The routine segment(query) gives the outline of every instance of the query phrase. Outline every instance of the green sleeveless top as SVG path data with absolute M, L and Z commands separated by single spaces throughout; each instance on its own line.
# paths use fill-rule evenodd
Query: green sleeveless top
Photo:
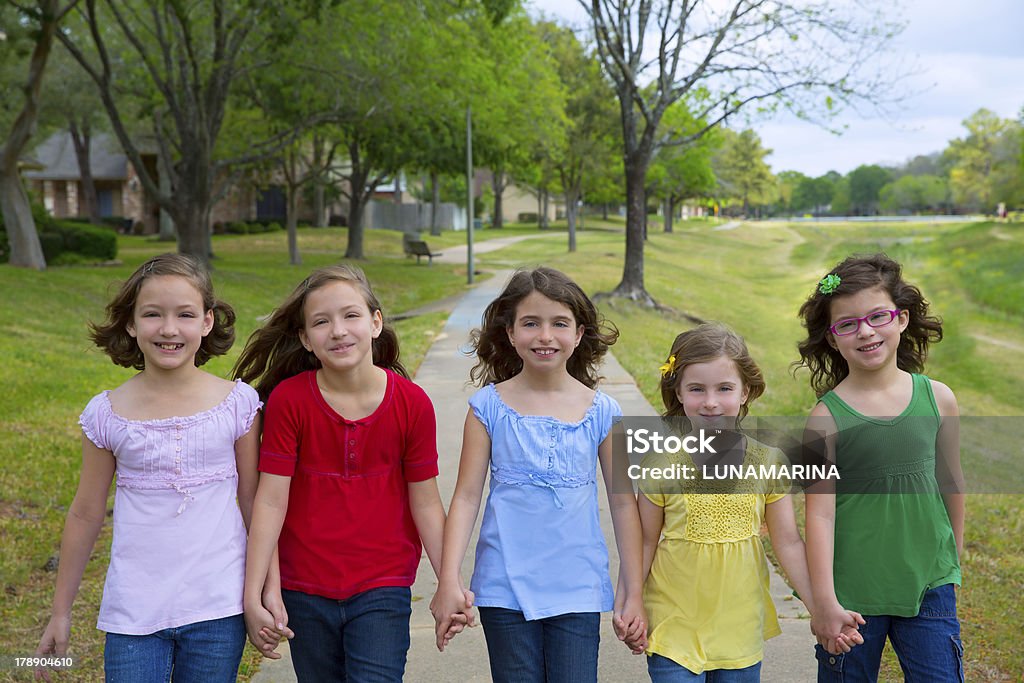
M 843 607 L 868 615 L 917 616 L 925 591 L 950 583 L 960 584 L 961 575 L 954 534 L 935 476 L 936 440 L 941 420 L 928 377 L 914 373 L 912 398 L 904 412 L 893 418 L 876 418 L 859 414 L 831 390 L 821 398 L 837 425 L 836 454 L 837 466 L 834 559 L 835 594 Z

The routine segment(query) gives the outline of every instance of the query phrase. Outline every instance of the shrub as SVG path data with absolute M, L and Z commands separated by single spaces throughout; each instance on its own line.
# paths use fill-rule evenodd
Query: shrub
M 244 235 L 249 233 L 249 226 L 247 223 L 240 221 L 233 221 L 225 224 L 225 232 L 228 234 L 240 234 Z
M 536 223 L 538 220 L 538 214 L 534 212 L 520 212 L 517 217 L 517 222 L 524 223 Z

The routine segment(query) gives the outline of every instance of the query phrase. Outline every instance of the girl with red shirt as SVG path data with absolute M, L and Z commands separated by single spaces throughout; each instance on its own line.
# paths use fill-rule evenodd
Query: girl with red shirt
M 271 615 L 286 613 L 295 636 L 290 649 L 298 681 L 402 681 L 410 636 L 411 591 L 423 545 L 436 574 L 440 567 L 445 512 L 437 488 L 436 422 L 432 404 L 400 363 L 397 335 L 383 322 L 381 307 L 363 273 L 355 267 L 335 266 L 315 270 L 250 338 L 235 368 L 235 375 L 251 382 L 266 403 L 259 469 L 262 473 L 256 497 L 248 551 L 244 599 L 246 626 L 253 643 L 266 642 L 271 632 L 286 626 Z M 280 586 L 265 580 L 277 546 L 280 560 Z

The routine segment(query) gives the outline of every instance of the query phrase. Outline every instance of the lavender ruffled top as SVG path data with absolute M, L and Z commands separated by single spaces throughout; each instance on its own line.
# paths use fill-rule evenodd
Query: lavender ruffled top
M 256 391 L 239 380 L 225 399 L 216 407 L 190 416 L 140 421 L 128 420 L 113 412 L 107 390 L 91 399 L 79 420 L 86 437 L 99 448 L 112 451 L 116 460 L 116 482 L 111 553 L 97 627 L 103 631 L 139 636 L 178 626 L 241 614 L 247 535 L 237 503 L 237 477 L 234 443 L 248 432 L 261 405 Z

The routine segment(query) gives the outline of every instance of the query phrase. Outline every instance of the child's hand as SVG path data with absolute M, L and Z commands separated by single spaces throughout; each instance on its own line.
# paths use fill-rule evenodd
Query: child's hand
M 475 616 L 472 609 L 475 598 L 474 594 L 470 591 L 457 584 L 447 585 L 440 585 L 431 602 L 430 609 L 435 621 L 436 645 L 441 653 L 450 641 L 467 626 L 475 626 Z
M 70 637 L 71 620 L 69 615 L 65 616 L 53 615 L 50 619 L 41 638 L 35 654 L 39 656 L 53 655 L 62 656 L 66 654 Z M 34 673 L 36 680 L 43 679 L 50 682 L 50 670 L 43 668 L 36 668 Z
M 278 630 L 273 614 L 262 605 L 247 605 L 244 612 L 244 617 L 247 633 L 250 641 L 263 656 L 270 659 L 281 659 L 281 654 L 275 651 L 280 641 L 281 635 Z
M 863 643 L 863 638 L 857 628 L 866 622 L 858 612 L 845 610 L 836 602 L 812 615 L 811 630 L 819 642 L 830 654 L 842 654 L 848 652 L 856 645 Z
M 278 640 L 283 637 L 289 639 L 294 638 L 294 633 L 288 626 L 288 615 L 284 604 L 280 590 L 266 589 L 262 596 L 262 603 L 265 609 L 270 612 L 274 620 L 274 632 L 277 634 Z
M 642 654 L 647 648 L 647 616 L 641 599 L 626 598 L 623 602 L 621 609 L 615 611 L 612 622 L 616 636 L 628 646 L 634 654 Z

